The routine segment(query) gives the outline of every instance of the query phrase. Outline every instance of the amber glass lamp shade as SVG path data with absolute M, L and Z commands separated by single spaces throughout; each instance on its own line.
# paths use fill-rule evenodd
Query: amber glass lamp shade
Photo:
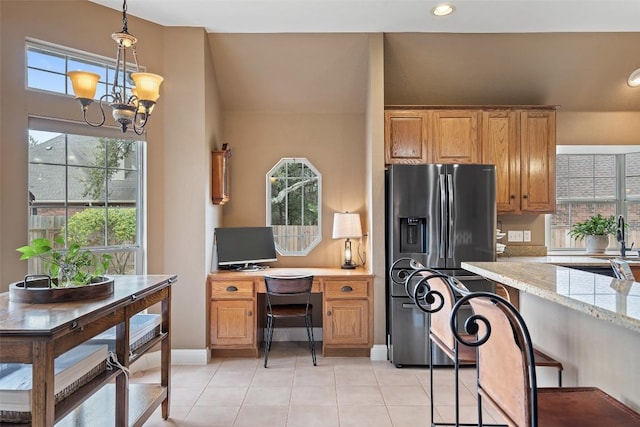
M 164 77 L 151 73 L 136 72 L 131 74 L 131 78 L 134 80 L 136 89 L 136 95 L 139 100 L 155 102 L 159 96 L 159 89 Z
M 67 74 L 71 80 L 74 94 L 76 98 L 90 99 L 90 100 L 94 99 L 98 82 L 100 78 L 99 74 L 81 71 L 69 71 Z
M 133 100 L 133 105 L 137 108 L 139 113 L 151 115 L 152 112 L 155 106 L 154 102 L 148 109 L 144 104 L 146 103 L 140 103 L 139 100 L 136 88 L 134 87 L 132 88 L 131 89 L 131 94 L 137 98 Z

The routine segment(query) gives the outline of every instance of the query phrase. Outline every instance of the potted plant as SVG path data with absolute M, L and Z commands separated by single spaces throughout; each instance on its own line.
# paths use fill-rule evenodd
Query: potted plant
M 30 245 L 15 249 L 22 254 L 21 261 L 35 257 L 43 259 L 45 269 L 52 282 L 52 287 L 58 287 L 81 286 L 93 283 L 107 273 L 112 255 L 104 254 L 98 255 L 87 249 L 82 249 L 78 243 L 71 243 L 66 251 L 55 249 L 49 240 L 45 238 L 33 239 Z M 64 247 L 65 243 L 64 238 L 58 237 L 54 242 Z
M 586 253 L 604 253 L 609 243 L 609 235 L 615 234 L 617 229 L 617 224 L 614 216 L 604 217 L 600 213 L 582 222 L 578 222 L 574 224 L 568 234 L 577 240 L 585 240 L 586 248 Z

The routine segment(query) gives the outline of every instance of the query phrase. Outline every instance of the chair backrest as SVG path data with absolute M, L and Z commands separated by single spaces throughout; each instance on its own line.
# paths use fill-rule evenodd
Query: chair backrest
M 461 306 L 468 302 L 471 306 L 474 312 L 476 330 L 467 330 L 471 333 L 476 332 L 476 340 L 473 345 L 478 346 L 478 386 L 485 397 L 489 398 L 511 425 L 522 426 L 530 426 L 538 416 L 535 412 L 537 407 L 535 390 L 536 382 L 533 352 L 530 335 L 522 317 L 514 306 L 504 298 L 488 292 L 475 292 L 467 295 L 459 300 L 453 310 L 453 316 Z M 457 326 L 454 316 L 450 320 L 450 330 L 454 331 Z
M 267 295 L 305 295 L 311 293 L 313 282 L 313 275 L 303 275 L 299 276 L 264 276 L 266 291 Z
M 462 294 L 467 294 L 468 291 L 461 282 L 454 282 L 453 278 L 449 276 L 441 274 L 434 274 L 427 272 L 423 272 L 423 281 L 419 282 L 416 287 L 414 297 L 416 304 L 419 308 L 428 308 L 425 310 L 430 316 L 430 332 L 442 342 L 446 346 L 453 351 L 455 342 L 455 337 L 451 331 L 449 324 L 449 320 L 453 308 L 456 302 L 457 295 Z M 425 285 L 426 290 L 420 290 L 420 285 Z

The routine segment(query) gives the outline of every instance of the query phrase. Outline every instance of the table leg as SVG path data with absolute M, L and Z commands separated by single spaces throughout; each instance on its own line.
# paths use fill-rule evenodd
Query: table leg
M 33 354 L 32 365 L 32 400 L 31 404 L 32 418 L 32 427 L 46 427 L 53 426 L 55 418 L 54 372 L 54 359 L 53 344 L 48 341 L 34 341 L 32 347 Z

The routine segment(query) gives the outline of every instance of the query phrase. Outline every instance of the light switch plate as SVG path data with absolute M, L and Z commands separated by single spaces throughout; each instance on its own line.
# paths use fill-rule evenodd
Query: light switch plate
M 531 231 L 529 230 L 524 230 L 523 233 L 523 241 L 526 242 L 531 242 Z

